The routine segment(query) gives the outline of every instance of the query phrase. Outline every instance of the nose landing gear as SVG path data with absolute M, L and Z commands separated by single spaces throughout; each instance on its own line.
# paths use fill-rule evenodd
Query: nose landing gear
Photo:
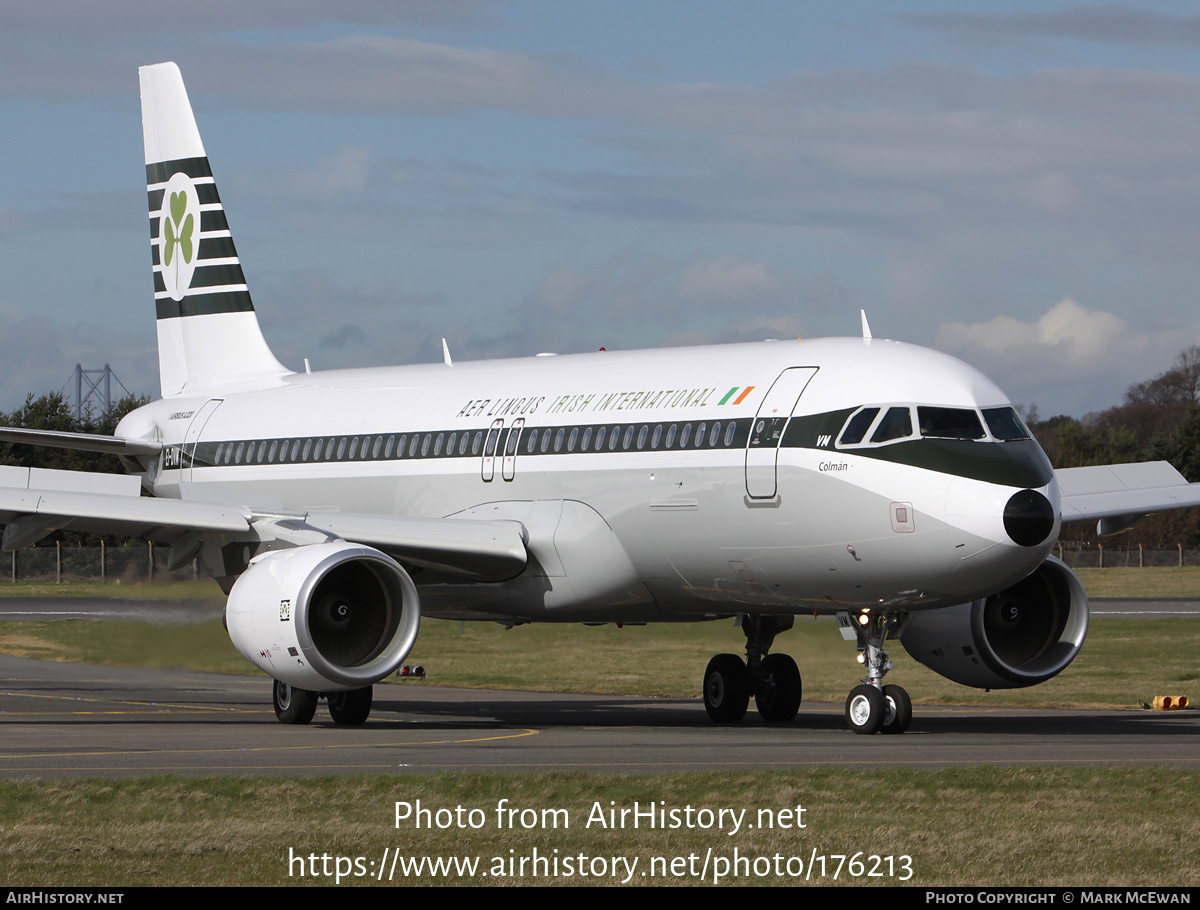
M 898 734 L 906 731 L 912 719 L 912 702 L 906 690 L 896 685 L 882 685 L 882 678 L 893 667 L 882 647 L 886 638 L 897 635 L 902 618 L 883 614 L 865 613 L 852 617 L 847 613 L 840 613 L 838 619 L 844 638 L 856 638 L 867 672 L 860 685 L 851 690 L 846 700 L 845 715 L 848 727 L 858 734 Z

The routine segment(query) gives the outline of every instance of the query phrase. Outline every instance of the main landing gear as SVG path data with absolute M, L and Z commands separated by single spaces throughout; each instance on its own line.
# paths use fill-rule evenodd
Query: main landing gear
M 882 678 L 893 667 L 882 647 L 890 632 L 898 631 L 899 619 L 882 614 L 863 613 L 855 616 L 843 612 L 837 617 L 844 637 L 856 639 L 867 674 L 849 694 L 845 706 L 845 716 L 848 727 L 856 733 L 869 734 L 880 732 L 887 734 L 904 733 L 912 720 L 912 704 L 908 693 L 900 686 L 882 684 Z
M 770 722 L 788 722 L 796 716 L 802 697 L 802 681 L 796 662 L 787 654 L 768 654 L 775 636 L 793 626 L 793 616 L 748 615 L 743 618 L 742 628 L 746 636 L 746 661 L 733 654 L 721 654 L 713 657 L 705 671 L 703 686 L 705 708 L 711 719 L 719 723 L 732 723 L 742 720 L 748 708 L 749 698 L 754 695 L 757 709 L 763 720 Z
M 373 690 L 371 686 L 359 689 L 322 693 L 297 688 L 276 680 L 273 689 L 273 699 L 276 716 L 281 723 L 302 725 L 310 723 L 314 716 L 319 698 L 325 697 L 332 720 L 339 725 L 361 725 L 367 720 L 372 706 Z

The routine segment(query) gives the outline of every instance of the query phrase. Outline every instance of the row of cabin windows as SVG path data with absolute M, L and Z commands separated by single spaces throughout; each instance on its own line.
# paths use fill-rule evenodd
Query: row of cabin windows
M 483 430 L 456 432 L 438 434 L 419 434 L 394 436 L 339 437 L 287 440 L 269 440 L 218 444 L 213 462 L 217 465 L 262 463 L 295 463 L 346 460 L 365 460 L 401 458 L 406 457 L 428 456 L 432 445 L 434 456 L 466 455 L 469 447 L 472 455 L 478 455 L 482 448 Z
M 722 437 L 722 424 L 718 421 L 710 426 L 700 422 L 693 431 L 693 424 L 640 425 L 559 428 L 533 429 L 527 432 L 524 449 L 528 454 L 567 451 L 595 452 L 635 449 L 642 450 L 701 448 L 705 447 L 707 432 L 707 448 L 730 447 L 736 438 L 737 424 L 733 421 L 729 422 Z M 515 454 L 517 442 L 515 435 L 510 435 L 505 454 Z
M 228 442 L 217 444 L 212 465 L 230 465 L 320 462 L 404 458 L 479 455 L 484 451 L 484 430 L 357 437 L 342 437 Z M 529 428 L 519 432 L 510 429 L 504 454 L 515 455 L 523 434 L 527 454 L 624 450 L 705 448 L 730 447 L 737 437 L 737 423 L 732 421 L 717 423 L 678 424 Z M 494 454 L 499 431 L 493 430 L 488 436 L 487 453 Z

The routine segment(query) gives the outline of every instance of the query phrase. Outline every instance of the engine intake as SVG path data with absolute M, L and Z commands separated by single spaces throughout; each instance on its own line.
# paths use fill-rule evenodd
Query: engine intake
M 338 541 L 270 552 L 255 558 L 233 586 L 226 605 L 226 625 L 234 645 L 250 662 L 281 682 L 303 689 L 322 691 L 362 688 L 394 672 L 410 653 L 419 629 L 419 597 L 409 574 L 391 558 L 370 547 Z
M 1086 635 L 1088 623 L 1087 595 L 1078 577 L 1059 559 L 1051 556 L 1029 576 L 995 595 L 956 607 L 911 613 L 901 632 L 901 643 L 913 658 L 943 676 L 962 684 L 978 688 L 1018 688 L 1040 684 L 1061 672 L 1077 655 Z

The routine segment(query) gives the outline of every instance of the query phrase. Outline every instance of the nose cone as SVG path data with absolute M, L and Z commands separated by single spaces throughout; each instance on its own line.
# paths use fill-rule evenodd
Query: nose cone
M 1004 509 L 1003 516 L 1004 527 L 1009 537 L 1020 546 L 1031 547 L 1044 543 L 1054 530 L 1055 522 L 1054 508 L 1045 496 L 1034 490 L 1027 489 L 1015 493 L 1009 500 Z

